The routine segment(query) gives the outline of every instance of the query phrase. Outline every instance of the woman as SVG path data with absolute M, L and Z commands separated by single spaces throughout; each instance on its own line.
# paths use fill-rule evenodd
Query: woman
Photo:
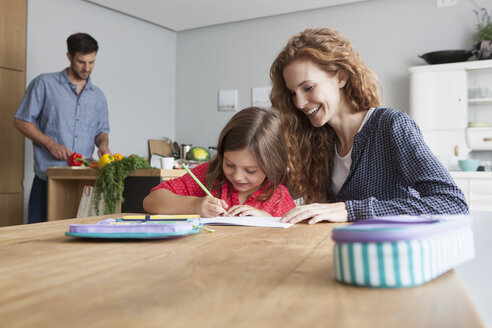
M 306 205 L 297 207 L 286 214 L 281 221 L 295 223 L 308 219 L 310 224 L 325 220 L 332 222 L 354 221 L 373 217 L 389 215 L 449 214 L 468 213 L 468 207 L 463 194 L 425 143 L 417 125 L 407 114 L 394 109 L 381 107 L 381 97 L 378 78 L 362 61 L 358 53 L 354 51 L 351 43 L 343 38 L 334 29 L 308 29 L 292 37 L 273 63 L 270 72 L 272 83 L 271 102 L 281 113 L 288 144 L 290 189 L 294 197 L 302 197 Z

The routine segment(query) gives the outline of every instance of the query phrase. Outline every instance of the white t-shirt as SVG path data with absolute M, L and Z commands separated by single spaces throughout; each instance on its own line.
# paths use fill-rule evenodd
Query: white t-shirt
M 335 194 L 339 194 L 338 193 L 346 179 L 349 173 L 352 161 L 351 156 L 352 149 L 343 157 L 339 156 L 337 148 L 335 143 L 335 149 L 334 164 L 333 173 L 331 181 L 332 185 L 332 190 Z M 360 131 L 367 121 L 373 112 L 375 108 L 370 108 L 367 112 L 359 128 L 358 132 Z

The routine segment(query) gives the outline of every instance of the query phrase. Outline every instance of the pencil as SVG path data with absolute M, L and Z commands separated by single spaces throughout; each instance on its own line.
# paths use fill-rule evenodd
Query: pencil
M 206 194 L 212 197 L 214 197 L 210 192 L 189 169 L 183 162 L 182 166 L 187 172 L 201 188 Z M 224 215 L 228 215 L 227 211 L 224 209 L 223 208 Z
M 187 172 L 197 183 L 206 194 L 212 197 L 214 196 L 210 193 L 210 192 L 189 169 L 183 162 L 182 166 Z

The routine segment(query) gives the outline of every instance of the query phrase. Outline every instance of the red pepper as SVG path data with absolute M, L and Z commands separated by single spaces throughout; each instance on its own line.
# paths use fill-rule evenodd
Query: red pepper
M 68 158 L 67 162 L 69 166 L 82 166 L 85 162 L 82 155 L 78 153 L 74 153 Z

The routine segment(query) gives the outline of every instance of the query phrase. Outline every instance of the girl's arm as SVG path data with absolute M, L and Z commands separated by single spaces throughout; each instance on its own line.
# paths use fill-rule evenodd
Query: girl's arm
M 167 189 L 156 189 L 149 194 L 143 201 L 143 206 L 145 211 L 152 214 L 198 214 L 202 217 L 215 217 L 226 212 L 227 205 L 224 200 L 222 200 L 209 196 L 199 197 L 178 195 Z

